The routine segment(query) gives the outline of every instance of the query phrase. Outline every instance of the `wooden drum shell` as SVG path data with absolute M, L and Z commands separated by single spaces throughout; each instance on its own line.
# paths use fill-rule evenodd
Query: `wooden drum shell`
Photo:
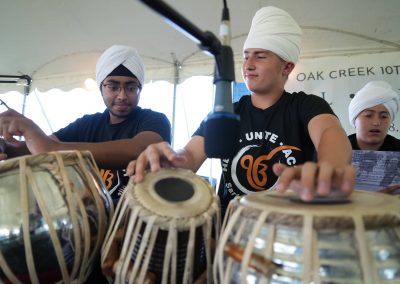
M 212 187 L 204 180 L 189 170 L 177 169 L 161 169 L 160 171 L 146 174 L 144 182 L 136 185 L 131 178 L 118 206 L 110 227 L 107 233 L 106 240 L 102 249 L 102 264 L 103 272 L 115 283 L 195 283 L 200 278 L 212 281 L 212 262 L 214 258 L 214 243 L 218 236 L 220 225 L 220 203 Z

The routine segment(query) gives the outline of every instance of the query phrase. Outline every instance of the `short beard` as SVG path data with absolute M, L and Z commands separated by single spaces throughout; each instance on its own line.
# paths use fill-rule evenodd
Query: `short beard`
M 126 114 L 118 114 L 109 109 L 109 112 L 114 116 L 118 118 L 122 118 L 125 119 L 129 116 L 131 112 L 130 112 Z

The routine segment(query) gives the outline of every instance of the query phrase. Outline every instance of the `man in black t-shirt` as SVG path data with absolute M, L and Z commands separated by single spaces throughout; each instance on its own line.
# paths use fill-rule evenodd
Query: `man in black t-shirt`
M 230 200 L 236 196 L 269 189 L 285 191 L 291 182 L 294 188 L 299 188 L 299 196 L 306 201 L 312 200 L 315 194 L 325 196 L 329 194 L 333 183 L 345 194 L 352 193 L 356 174 L 351 164 L 351 147 L 344 130 L 328 104 L 322 99 L 313 95 L 307 95 L 302 92 L 292 94 L 285 92 L 284 86 L 298 59 L 302 32 L 299 26 L 287 12 L 274 7 L 263 7 L 255 15 L 243 49 L 244 59 L 242 71 L 245 82 L 251 94 L 242 98 L 234 105 L 235 113 L 240 114 L 240 130 L 239 147 L 235 155 L 221 160 L 223 174 L 218 192 L 221 199 L 222 211 L 227 206 Z M 207 157 L 204 148 L 204 121 L 183 149 L 175 151 L 166 143 L 151 144 L 137 159 L 128 165 L 127 175 L 135 175 L 135 182 L 143 181 L 146 168 L 155 171 L 163 165 L 186 168 L 196 172 Z

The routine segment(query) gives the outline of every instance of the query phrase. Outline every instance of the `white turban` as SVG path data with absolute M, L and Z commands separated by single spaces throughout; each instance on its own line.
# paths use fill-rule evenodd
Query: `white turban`
M 355 127 L 355 120 L 359 113 L 366 109 L 382 104 L 385 106 L 389 113 L 392 121 L 394 120 L 399 107 L 399 100 L 398 95 L 392 88 L 389 84 L 383 81 L 372 81 L 368 83 L 356 93 L 354 97 L 351 101 L 348 108 L 349 112 L 349 121 L 352 126 Z
M 258 10 L 253 18 L 249 33 L 243 48 L 245 50 L 249 48 L 259 48 L 272 51 L 286 61 L 297 63 L 300 52 L 301 39 L 302 33 L 301 29 L 292 17 L 285 11 L 272 6 L 264 7 Z
M 100 57 L 97 63 L 96 68 L 96 81 L 99 88 L 104 79 L 117 67 L 120 65 L 122 65 L 128 69 L 139 81 L 142 86 L 144 83 L 144 66 L 142 61 L 138 53 L 134 48 L 126 46 L 117 45 L 113 45 L 104 52 Z

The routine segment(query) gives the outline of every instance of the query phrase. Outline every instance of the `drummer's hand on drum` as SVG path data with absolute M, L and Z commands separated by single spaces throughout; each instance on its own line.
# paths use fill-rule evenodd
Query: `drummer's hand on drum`
M 3 137 L 4 141 L 18 147 L 22 142 L 15 139 L 15 136 L 24 136 L 26 145 L 31 153 L 34 154 L 40 153 L 52 150 L 52 146 L 51 145 L 55 144 L 55 141 L 51 139 L 31 120 L 27 118 L 13 109 L 6 110 L 8 111 L 0 113 L 0 137 Z
M 274 164 L 273 169 L 274 173 L 279 177 L 277 188 L 278 192 L 283 192 L 290 188 L 296 191 L 303 201 L 311 201 L 316 195 L 321 196 L 328 196 L 331 194 L 335 194 L 332 189 L 337 190 L 336 194 L 340 194 L 345 196 L 349 195 L 353 191 L 355 184 L 355 177 L 356 173 L 354 167 L 350 165 L 348 165 L 343 168 L 334 168 L 331 164 L 322 162 L 323 163 L 306 162 L 305 164 L 293 167 L 289 167 L 283 164 Z
M 136 160 L 131 161 L 128 165 L 125 173 L 129 176 L 135 175 L 135 182 L 139 182 L 143 181 L 146 169 L 148 169 L 153 172 L 158 170 L 162 167 L 182 167 L 186 161 L 186 157 L 174 151 L 167 142 L 159 142 L 161 143 L 152 144 L 147 147 L 138 157 Z

